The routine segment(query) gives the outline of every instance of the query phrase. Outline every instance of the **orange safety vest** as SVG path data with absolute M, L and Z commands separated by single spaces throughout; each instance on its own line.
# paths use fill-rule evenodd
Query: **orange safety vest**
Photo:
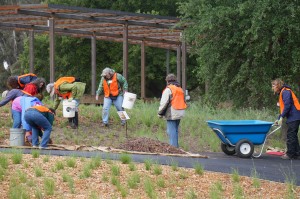
M 23 90 L 20 91 L 27 95 L 32 96 L 31 94 Z
M 24 89 L 25 84 L 22 84 L 21 81 L 22 78 L 25 78 L 29 76 L 33 77 L 37 77 L 35 74 L 31 73 L 26 73 L 28 74 L 24 74 L 20 76 L 18 76 L 18 83 L 22 89 L 23 87 Z
M 171 105 L 174 109 L 179 110 L 187 109 L 186 108 L 187 106 L 184 99 L 185 99 L 183 90 L 181 90 L 183 89 L 174 85 L 168 85 L 167 88 L 171 89 L 172 95 Z
M 287 90 L 291 92 L 293 101 L 294 103 L 294 105 L 299 112 L 300 110 L 300 105 L 298 99 L 294 93 L 291 89 L 287 88 L 284 87 L 281 91 L 279 97 L 279 98 L 280 111 L 281 115 L 284 109 L 284 103 L 282 98 L 282 94 L 284 90 Z
M 64 99 L 69 98 L 70 98 L 72 94 L 71 92 L 66 92 L 68 93 L 63 94 L 59 92 L 59 86 L 63 83 L 67 82 L 68 83 L 73 83 L 75 81 L 75 77 L 62 77 L 58 79 L 54 84 L 55 93 L 57 94 Z
M 109 97 L 110 95 L 114 96 L 118 96 L 119 92 L 117 78 L 117 73 L 114 73 L 113 78 L 112 76 L 112 81 L 109 86 L 105 78 L 104 79 L 103 83 L 104 93 L 105 97 Z
M 39 111 L 40 112 L 48 112 L 52 113 L 52 111 L 48 108 L 44 106 L 39 105 L 31 107 L 32 108 L 33 108 Z

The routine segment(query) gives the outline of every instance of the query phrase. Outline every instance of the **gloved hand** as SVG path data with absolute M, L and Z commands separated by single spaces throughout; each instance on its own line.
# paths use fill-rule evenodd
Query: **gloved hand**
M 99 97 L 100 96 L 96 95 L 95 99 L 98 101 Z
M 68 99 L 68 102 L 70 102 L 74 99 L 72 97 Z
M 281 126 L 282 124 L 282 122 L 283 118 L 281 117 L 273 123 L 276 125 L 277 125 Z

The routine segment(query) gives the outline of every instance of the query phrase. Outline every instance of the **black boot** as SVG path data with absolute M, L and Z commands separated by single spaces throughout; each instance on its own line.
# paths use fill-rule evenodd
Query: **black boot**
M 68 118 L 69 126 L 72 126 L 73 120 L 73 118 Z
M 74 124 L 76 127 L 77 129 L 78 127 L 79 122 L 78 119 L 78 112 L 75 112 L 75 117 L 73 119 Z

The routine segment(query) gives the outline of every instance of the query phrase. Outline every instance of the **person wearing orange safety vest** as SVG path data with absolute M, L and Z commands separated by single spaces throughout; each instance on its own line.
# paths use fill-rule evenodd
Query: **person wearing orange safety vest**
M 178 131 L 181 118 L 184 116 L 187 105 L 185 101 L 185 97 L 183 89 L 180 86 L 175 75 L 173 74 L 169 74 L 166 78 L 167 86 L 164 90 L 160 101 L 160 105 L 158 111 L 158 116 L 160 117 L 164 117 L 167 121 L 167 132 L 169 136 L 169 141 L 171 146 L 179 147 L 178 140 Z
M 35 74 L 31 73 L 26 73 L 28 74 L 24 74 L 19 76 L 10 76 L 7 80 L 7 85 L 9 88 L 10 89 L 22 89 L 26 86 L 25 85 L 37 79 L 38 78 Z
M 43 105 L 36 105 L 29 108 L 25 111 L 24 118 L 27 123 L 32 127 L 32 146 L 35 147 L 39 147 L 40 149 L 44 149 L 48 147 L 48 144 L 50 140 L 51 130 L 52 132 L 52 127 L 54 119 L 55 111 L 54 109 L 50 109 Z M 43 130 L 42 139 L 39 145 L 39 138 L 39 133 L 41 129 Z
M 49 93 L 51 97 L 56 96 L 55 99 L 54 109 L 55 111 L 58 107 L 62 99 L 66 99 L 71 102 L 73 99 L 75 102 L 75 117 L 71 118 L 69 118 L 69 124 L 71 128 L 76 129 L 77 128 L 79 123 L 78 118 L 78 109 L 80 101 L 80 98 L 83 96 L 85 89 L 86 84 L 82 82 L 74 77 L 60 77 L 55 83 L 51 83 L 47 85 L 46 89 L 48 93 Z
M 287 149 L 286 153 L 280 158 L 285 159 L 299 159 L 300 157 L 300 148 L 299 144 L 298 133 L 300 122 L 300 105 L 298 99 L 294 93 L 288 85 L 284 84 L 282 80 L 278 79 L 276 79 L 272 81 L 272 89 L 274 93 L 279 95 L 279 102 L 278 102 L 280 109 L 280 114 L 275 122 L 275 124 L 280 125 L 282 124 L 282 118 L 287 118 L 286 123 L 288 127 L 287 134 L 287 142 L 286 140 Z
M 98 89 L 96 92 L 96 100 L 98 100 L 99 95 L 103 94 L 104 92 L 104 97 L 102 115 L 102 125 L 100 126 L 106 127 L 110 126 L 109 125 L 109 111 L 112 104 L 116 107 L 117 111 L 123 111 L 122 105 L 123 101 L 123 94 L 128 91 L 128 84 L 125 78 L 120 74 L 115 72 L 113 69 L 109 68 L 105 68 L 102 72 L 101 76 L 102 76 L 99 84 Z M 126 124 L 126 120 L 121 120 L 121 125 L 123 126 Z

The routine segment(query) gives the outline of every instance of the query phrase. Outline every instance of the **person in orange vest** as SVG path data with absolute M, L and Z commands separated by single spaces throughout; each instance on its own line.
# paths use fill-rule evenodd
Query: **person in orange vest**
M 275 124 L 280 125 L 282 124 L 282 119 L 286 117 L 286 123 L 288 127 L 287 134 L 287 139 L 286 141 L 287 149 L 286 153 L 280 158 L 285 159 L 299 159 L 300 157 L 300 149 L 298 137 L 298 133 L 300 122 L 300 105 L 298 99 L 294 93 L 291 89 L 291 87 L 285 84 L 284 83 L 281 79 L 276 79 L 271 82 L 272 84 L 272 89 L 274 93 L 279 95 L 279 102 L 278 102 L 280 109 L 280 113 L 277 120 L 276 119 Z
M 80 98 L 83 96 L 85 89 L 86 84 L 81 82 L 79 81 L 81 80 L 74 78 L 76 77 L 60 77 L 55 83 L 51 83 L 47 85 L 46 89 L 52 98 L 53 97 L 55 93 L 56 96 L 53 110 L 54 109 L 55 111 L 58 107 L 62 99 L 67 99 L 71 102 L 73 100 L 75 100 L 75 109 L 76 107 L 75 113 L 75 117 L 71 118 L 69 118 L 69 124 L 73 129 L 77 129 L 79 124 L 78 117 L 78 109 L 80 101 Z
M 54 119 L 55 111 L 54 109 L 50 109 L 43 105 L 36 105 L 29 108 L 25 111 L 24 118 L 27 123 L 31 126 L 32 130 L 32 146 L 34 147 L 38 147 L 41 149 L 46 149 L 50 140 L 51 130 L 52 132 L 52 127 Z M 38 139 L 41 129 L 43 130 L 42 139 L 40 143 L 39 145 L 39 139 Z
M 102 114 L 102 122 L 101 126 L 106 127 L 110 126 L 109 125 L 109 111 L 112 104 L 116 107 L 117 111 L 123 111 L 122 105 L 123 101 L 123 94 L 128 91 L 128 85 L 127 81 L 124 76 L 120 74 L 115 72 L 113 69 L 109 68 L 105 68 L 102 72 L 101 76 L 102 76 L 99 84 L 98 89 L 96 92 L 96 100 L 98 100 L 99 95 L 103 94 L 104 92 L 104 98 Z M 126 120 L 121 120 L 121 125 L 124 126 L 126 122 Z
M 26 86 L 25 85 L 37 79 L 38 78 L 35 74 L 31 73 L 26 73 L 28 74 L 24 74 L 19 76 L 12 76 L 8 77 L 7 81 L 7 85 L 9 89 L 22 89 Z
M 158 117 L 162 118 L 163 116 L 166 120 L 167 122 L 167 132 L 169 136 L 169 144 L 175 147 L 179 147 L 178 140 L 178 131 L 181 118 L 184 116 L 187 105 L 185 101 L 185 97 L 184 92 L 177 80 L 176 76 L 173 74 L 168 74 L 166 78 L 167 85 L 165 89 L 163 91 L 162 96 L 160 101 L 160 105 L 158 111 Z

